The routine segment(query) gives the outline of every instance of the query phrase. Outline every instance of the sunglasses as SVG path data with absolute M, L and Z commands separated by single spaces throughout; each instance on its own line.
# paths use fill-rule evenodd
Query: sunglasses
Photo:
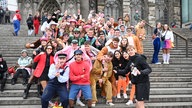
M 52 50 L 52 48 L 47 48 L 48 50 Z
M 81 34 L 79 32 L 75 32 L 74 34 Z

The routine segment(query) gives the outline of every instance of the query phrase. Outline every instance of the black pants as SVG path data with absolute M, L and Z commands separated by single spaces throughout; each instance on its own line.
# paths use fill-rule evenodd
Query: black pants
M 10 16 L 5 16 L 5 23 L 10 23 Z
M 19 77 L 20 73 L 21 73 L 24 80 L 26 80 L 29 76 L 28 71 L 25 69 L 17 69 L 16 73 L 14 74 L 13 79 L 15 79 L 15 80 Z
M 1 88 L 0 86 L 1 90 L 2 91 L 3 91 L 7 78 L 7 73 L 6 72 L 4 73 L 0 73 L 0 78 Z

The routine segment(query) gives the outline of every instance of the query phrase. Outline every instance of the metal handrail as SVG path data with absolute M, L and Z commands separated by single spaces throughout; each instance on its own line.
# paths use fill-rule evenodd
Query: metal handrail
M 188 38 L 183 36 L 180 34 L 174 31 L 173 30 L 173 34 L 176 36 L 175 41 L 176 39 L 175 46 L 177 50 L 179 45 L 178 44 L 178 38 L 179 38 L 185 41 L 186 50 L 185 48 L 186 52 L 186 57 L 188 57 L 188 47 L 189 43 L 188 42 Z M 153 30 L 155 27 L 146 22 L 146 24 L 149 28 L 150 27 L 151 30 L 151 34 L 153 34 Z M 147 29 L 147 31 L 148 31 L 148 30 Z

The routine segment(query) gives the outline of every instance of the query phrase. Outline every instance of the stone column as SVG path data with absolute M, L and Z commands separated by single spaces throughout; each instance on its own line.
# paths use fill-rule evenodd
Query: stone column
M 148 17 L 149 23 L 150 25 L 155 26 L 156 22 L 156 18 L 155 11 L 156 10 L 155 7 L 155 0 L 150 0 L 148 1 L 149 11 Z
M 89 0 L 81 0 L 80 3 L 80 7 L 81 13 L 84 19 L 87 19 L 89 12 Z
M 125 16 L 125 14 L 129 14 L 130 16 L 131 12 L 130 3 L 132 1 L 128 0 L 123 0 L 123 16 Z

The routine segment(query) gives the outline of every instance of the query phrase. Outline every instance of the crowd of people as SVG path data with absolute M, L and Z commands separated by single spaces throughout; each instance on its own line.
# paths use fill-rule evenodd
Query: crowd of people
M 113 101 L 114 98 L 121 98 L 121 96 L 126 99 L 130 98 L 126 104 L 130 105 L 136 102 L 136 108 L 144 108 L 144 101 L 149 99 L 150 84 L 149 79 L 149 75 L 152 71 L 146 60 L 147 58 L 143 54 L 143 42 L 146 38 L 145 21 L 143 20 L 139 21 L 137 25 L 133 26 L 130 26 L 130 19 L 128 14 L 123 18 L 118 18 L 117 23 L 113 17 L 110 17 L 106 19 L 103 13 L 95 13 L 94 11 L 90 11 L 89 15 L 87 20 L 83 19 L 78 9 L 78 15 L 69 15 L 66 10 L 63 14 L 58 10 L 51 14 L 45 13 L 41 20 L 39 13 L 37 12 L 34 17 L 30 14 L 26 20 L 29 30 L 27 35 L 32 35 L 34 28 L 35 30 L 35 36 L 38 34 L 40 25 L 41 23 L 41 31 L 43 32 L 43 36 L 36 41 L 28 43 L 26 43 L 26 48 L 34 49 L 32 57 L 29 57 L 27 50 L 21 50 L 21 56 L 18 60 L 16 73 L 14 75 L 11 82 L 14 86 L 20 73 L 22 74 L 23 84 L 27 86 L 23 93 L 23 97 L 25 100 L 28 96 L 31 85 L 36 82 L 38 86 L 38 94 L 41 96 L 42 108 L 47 108 L 49 104 L 52 104 L 51 99 L 57 94 L 60 98 L 61 105 L 65 108 L 69 107 L 74 108 L 74 102 L 76 99 L 76 104 L 82 106 L 86 105 L 80 100 L 82 96 L 87 102 L 88 108 L 95 107 L 98 101 L 97 96 L 97 88 L 101 88 L 101 94 L 106 100 L 106 104 L 110 106 L 116 105 Z M 169 64 L 170 54 L 170 50 L 173 46 L 173 42 L 174 40 L 172 31 L 166 23 L 162 28 L 161 23 L 157 23 L 156 29 L 154 31 L 153 38 L 154 52 L 152 62 L 154 64 L 160 64 L 158 57 L 160 49 L 163 48 L 163 64 Z M 4 73 L 7 67 L 4 62 L 0 58 L 0 69 L 3 68 L 0 73 Z M 127 94 L 127 89 L 131 83 L 130 97 Z M 18 16 L 19 10 L 16 10 L 16 20 L 21 20 Z M 15 31 L 14 35 L 18 35 L 18 31 Z

